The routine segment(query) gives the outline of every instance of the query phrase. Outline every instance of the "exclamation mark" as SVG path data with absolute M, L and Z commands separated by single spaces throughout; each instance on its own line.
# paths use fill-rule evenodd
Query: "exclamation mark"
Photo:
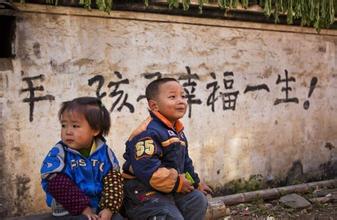
M 317 84 L 318 79 L 316 78 L 318 77 L 313 77 L 311 81 L 309 91 L 308 98 L 310 98 Z M 309 100 L 306 100 L 303 105 L 304 109 L 306 110 L 310 107 L 310 103 Z

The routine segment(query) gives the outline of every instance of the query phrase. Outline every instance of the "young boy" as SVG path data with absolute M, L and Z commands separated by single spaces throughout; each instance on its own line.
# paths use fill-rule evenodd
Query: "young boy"
M 204 219 L 207 207 L 207 201 L 206 194 L 211 193 L 211 189 L 205 184 L 201 182 L 193 167 L 191 158 L 189 157 L 187 140 L 183 132 L 183 126 L 179 119 L 183 117 L 186 111 L 187 103 L 184 94 L 184 90 L 177 80 L 170 78 L 164 78 L 153 81 L 146 87 L 146 95 L 150 112 L 150 117 L 139 126 L 131 135 L 126 144 L 126 151 L 124 154 L 125 162 L 123 166 L 123 177 L 126 179 L 124 187 L 125 199 L 124 203 L 126 212 L 129 219 L 170 219 L 179 220 L 188 219 L 193 220 Z

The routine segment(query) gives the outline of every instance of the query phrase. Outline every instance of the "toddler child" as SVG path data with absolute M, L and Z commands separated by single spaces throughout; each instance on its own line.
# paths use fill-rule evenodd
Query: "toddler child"
M 122 179 L 120 174 L 118 161 L 113 152 L 106 144 L 103 135 L 107 135 L 110 129 L 110 114 L 98 98 L 92 97 L 80 97 L 69 101 L 63 102 L 58 115 L 61 126 L 61 139 L 49 152 L 43 162 L 41 170 L 42 182 L 43 189 L 46 193 L 46 202 L 52 209 L 54 216 L 62 216 L 61 219 L 77 219 L 102 220 L 119 219 L 123 219 L 118 213 L 122 203 L 123 194 Z

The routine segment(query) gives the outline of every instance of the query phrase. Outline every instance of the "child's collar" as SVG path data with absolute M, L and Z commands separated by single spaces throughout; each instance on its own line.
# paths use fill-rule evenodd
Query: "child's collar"
M 161 112 L 155 111 L 157 112 L 149 110 L 151 114 L 161 121 L 163 123 L 168 127 L 177 131 L 178 132 L 182 131 L 184 127 L 181 121 L 179 120 L 178 120 L 173 124 L 164 116 L 160 113 Z
M 90 155 L 93 153 L 105 143 L 106 141 L 104 137 L 98 137 L 94 138 L 90 153 Z
M 102 137 L 98 137 L 94 138 L 93 142 L 91 147 L 89 156 L 93 153 L 98 149 L 101 148 L 106 141 L 106 139 L 105 138 L 101 136 Z M 73 149 L 68 146 L 61 140 L 59 143 L 60 143 L 70 151 L 76 152 L 80 152 L 77 150 Z
M 95 152 L 97 148 L 97 144 L 95 139 L 94 139 L 91 147 L 90 154 L 90 155 L 94 152 Z

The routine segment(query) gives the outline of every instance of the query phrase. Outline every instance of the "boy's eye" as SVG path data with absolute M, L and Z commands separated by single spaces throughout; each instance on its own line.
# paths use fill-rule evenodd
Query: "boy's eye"
M 73 128 L 79 128 L 81 126 L 77 125 L 73 125 Z
M 61 124 L 61 127 L 64 128 L 67 126 L 65 124 Z

